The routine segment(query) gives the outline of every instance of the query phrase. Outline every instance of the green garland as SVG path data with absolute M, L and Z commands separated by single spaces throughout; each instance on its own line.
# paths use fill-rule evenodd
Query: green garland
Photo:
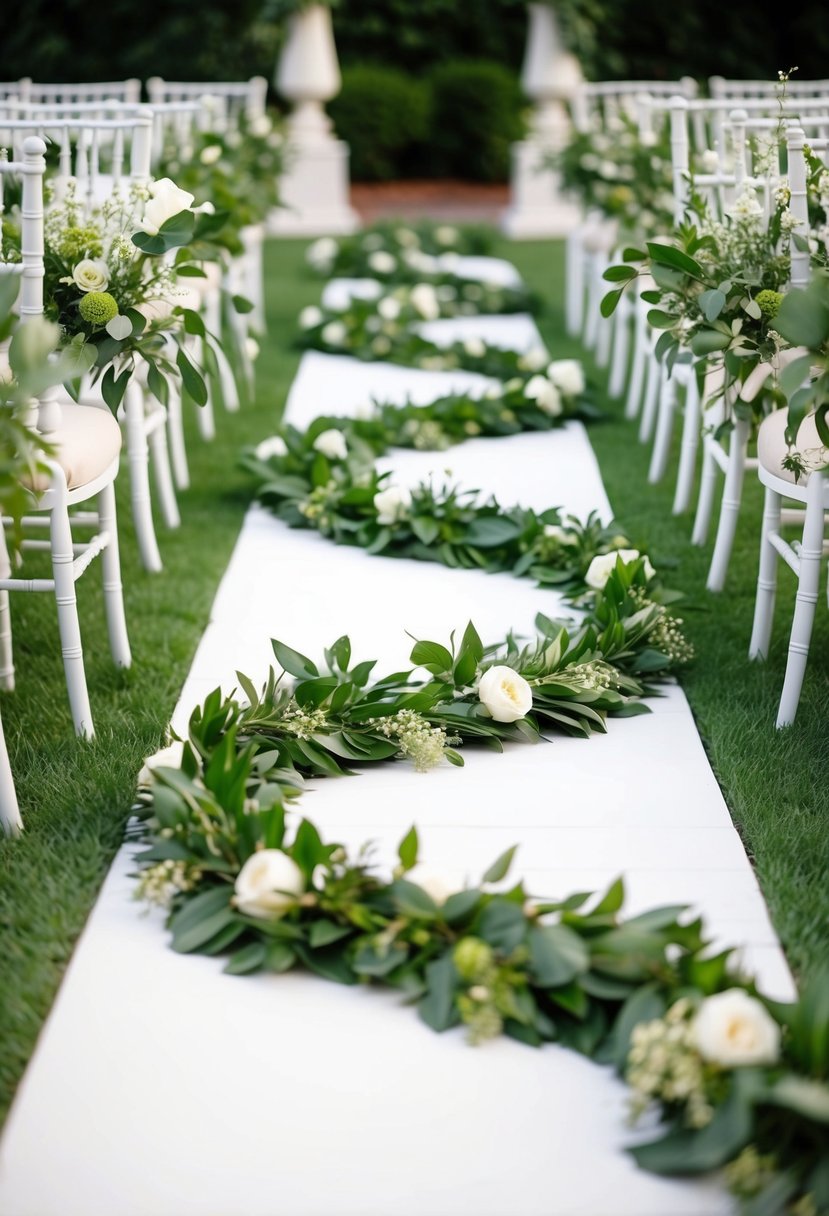
M 448 254 L 480 256 L 490 254 L 493 244 L 491 230 L 466 226 L 458 228 L 450 224 L 436 224 L 425 221 L 414 225 L 397 221 L 382 221 L 353 235 L 340 238 L 324 237 L 312 243 L 306 253 L 307 262 L 315 271 L 328 277 L 371 277 L 392 279 L 396 282 L 415 281 L 408 276 L 416 275 L 420 281 L 428 264 L 424 259 Z M 395 265 L 389 271 L 378 271 L 372 261 L 376 253 L 383 253 L 395 259 Z

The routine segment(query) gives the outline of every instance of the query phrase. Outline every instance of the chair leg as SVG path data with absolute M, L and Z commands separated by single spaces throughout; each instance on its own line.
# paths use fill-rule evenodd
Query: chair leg
M 13 656 L 12 633 L 9 592 L 3 589 L 0 593 L 0 690 L 13 691 L 15 686 L 15 678 Z M 0 579 L 10 578 L 12 572 L 3 528 L 0 523 Z
M 619 303 L 615 332 L 615 336 L 608 387 L 609 395 L 613 398 L 621 398 L 624 392 L 628 368 L 631 331 L 631 316 L 628 296 L 624 296 Z
M 602 296 L 602 275 L 604 266 L 598 254 L 592 253 L 588 257 L 586 274 L 587 298 L 584 319 L 583 345 L 592 350 L 596 347 L 599 331 L 599 326 L 602 319 L 600 311 L 600 304 Z
M 700 414 L 700 401 L 696 377 L 693 367 L 689 371 L 689 376 L 684 404 L 683 425 L 678 476 L 672 511 L 674 515 L 682 514 L 689 509 L 692 493 L 701 423 Z
M 777 574 L 777 552 L 769 539 L 771 533 L 777 533 L 780 527 L 781 497 L 767 486 L 765 492 L 760 545 L 759 566 L 753 625 L 749 649 L 749 659 L 764 659 L 768 656 L 776 594 Z
M 584 254 L 581 229 L 580 227 L 573 230 L 568 236 L 566 242 L 565 316 L 567 333 L 572 338 L 578 337 L 583 323 L 584 297 Z
M 222 335 L 221 296 L 219 292 L 209 294 L 205 303 L 206 324 L 216 340 L 213 350 L 218 368 L 219 384 L 225 409 L 229 412 L 237 412 L 240 406 L 238 389 L 232 369 L 221 345 Z
M 651 439 L 656 419 L 657 408 L 662 380 L 662 365 L 655 355 L 651 354 L 648 359 L 646 386 L 638 438 L 641 443 L 646 443 Z
M 595 307 L 598 317 L 595 351 L 595 359 L 597 366 L 604 369 L 608 367 L 615 330 L 618 329 L 619 319 L 615 314 L 612 318 L 605 318 L 601 316 L 600 309 L 603 282 L 601 278 L 602 271 L 598 271 L 600 285 L 596 295 Z
M 200 435 L 203 440 L 209 442 L 214 440 L 216 435 L 211 378 L 206 375 L 207 400 L 204 406 L 197 406 L 197 422 Z M 203 349 L 203 339 L 197 337 L 194 341 L 194 358 L 198 367 L 204 370 L 205 364 Z
M 713 507 L 717 482 L 718 466 L 710 450 L 710 442 L 714 441 L 706 439 L 703 444 L 703 460 L 699 495 L 692 534 L 692 544 L 702 546 L 706 543 L 713 513 Z
M 167 411 L 167 441 L 176 489 L 185 490 L 189 488 L 190 481 L 183 425 L 181 394 L 174 383 L 169 383 Z
M 61 647 L 70 706 L 76 733 L 91 739 L 94 732 L 85 674 L 73 566 L 74 556 L 68 511 L 65 504 L 53 508 L 50 519 L 51 541 L 51 555 Z
M 776 725 L 779 729 L 794 722 L 801 693 L 808 655 L 819 587 L 824 527 L 823 478 L 819 473 L 812 473 L 807 490 L 806 515 L 799 561 L 799 580 L 789 646 L 786 671 Z
M 713 592 L 721 592 L 725 584 L 740 509 L 750 427 L 749 423 L 743 420 L 736 420 L 730 439 L 729 454 L 716 540 L 706 587 Z
M 149 448 L 162 516 L 167 527 L 172 529 L 179 528 L 181 521 L 174 486 L 167 445 L 166 428 L 166 418 L 149 433 Z
M 0 824 L 9 835 L 18 835 L 23 827 L 2 727 L 0 720 Z
M 625 408 L 625 419 L 634 420 L 638 414 L 640 408 L 646 368 L 648 360 L 648 343 L 646 329 L 638 314 L 638 301 L 634 324 L 633 355 L 628 393 Z
M 114 484 L 110 483 L 100 493 L 98 499 L 99 529 L 108 533 L 109 540 L 101 555 L 105 609 L 111 654 L 116 666 L 126 668 L 131 666 L 131 654 L 124 609 Z
M 147 572 L 161 572 L 162 564 L 156 537 L 152 513 L 149 477 L 149 450 L 145 426 L 143 394 L 137 385 L 129 385 L 125 398 L 125 410 L 132 513 L 142 563 Z
M 656 484 L 662 480 L 667 469 L 671 446 L 674 416 L 677 406 L 677 385 L 675 375 L 669 375 L 665 369 L 662 380 L 659 397 L 656 428 L 648 478 L 649 484 Z

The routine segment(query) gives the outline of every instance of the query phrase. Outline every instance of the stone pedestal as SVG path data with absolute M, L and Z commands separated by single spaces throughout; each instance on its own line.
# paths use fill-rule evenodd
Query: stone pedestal
M 579 207 L 561 196 L 558 173 L 554 169 L 543 167 L 544 159 L 550 153 L 550 145 L 533 137 L 512 146 L 511 205 L 502 215 L 501 226 L 505 234 L 516 239 L 527 239 L 565 236 L 581 221 L 581 215 Z
M 272 213 L 268 229 L 275 234 L 305 236 L 348 233 L 359 227 L 359 220 L 349 203 L 348 146 L 335 136 L 323 105 L 338 93 L 341 83 L 332 29 L 330 8 L 326 5 L 314 5 L 291 16 L 286 42 L 278 64 L 276 84 L 281 94 L 294 104 L 288 123 L 288 141 L 285 170 L 280 185 L 284 206 Z

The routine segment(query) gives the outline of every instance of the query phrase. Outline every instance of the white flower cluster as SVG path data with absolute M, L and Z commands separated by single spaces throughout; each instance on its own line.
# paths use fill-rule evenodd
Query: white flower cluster
M 685 1106 L 685 1120 L 691 1128 L 699 1129 L 707 1125 L 713 1116 L 713 1110 L 706 1089 L 705 1065 L 696 1047 L 692 1018 L 692 1005 L 685 999 L 681 999 L 670 1008 L 664 1018 L 638 1024 L 633 1030 L 626 1074 L 626 1079 L 633 1092 L 631 1103 L 631 1119 L 637 1119 L 654 1100 Z
M 381 719 L 370 719 L 371 724 L 388 739 L 395 739 L 398 743 L 402 754 L 412 760 L 416 771 L 426 772 L 438 765 L 443 760 L 446 748 L 459 744 L 461 739 L 453 736 L 451 738 L 443 727 L 433 727 L 426 718 L 410 709 L 402 709 L 395 715 Z
M 328 717 L 322 708 L 305 709 L 292 700 L 287 707 L 280 721 L 280 725 L 289 733 L 300 739 L 307 740 L 317 733 L 324 731 L 328 728 Z
M 160 907 L 167 908 L 178 893 L 193 890 L 201 879 L 201 871 L 182 861 L 165 860 L 142 871 L 139 876 L 135 894 L 135 898 Z
M 650 641 L 653 647 L 663 653 L 674 664 L 679 665 L 688 663 L 694 658 L 695 652 L 693 646 L 684 635 L 682 631 L 684 620 L 671 614 L 666 607 L 648 599 L 646 590 L 640 587 L 632 587 L 629 591 L 630 597 L 639 608 L 650 607 L 656 609 L 656 620 L 651 632 Z
M 403 437 L 411 442 L 413 447 L 418 450 L 445 450 L 451 446 L 451 441 L 438 421 L 430 419 L 419 421 L 415 419 L 409 419 L 403 427 Z

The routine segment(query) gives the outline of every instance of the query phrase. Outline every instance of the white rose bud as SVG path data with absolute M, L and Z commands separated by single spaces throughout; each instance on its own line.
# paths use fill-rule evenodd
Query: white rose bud
M 341 431 L 332 428 L 320 433 L 313 444 L 313 448 L 331 460 L 343 460 L 347 457 L 348 451 L 346 441 Z
M 405 518 L 411 505 L 411 494 L 407 487 L 390 485 L 376 494 L 373 501 L 377 514 L 378 523 L 382 525 L 391 525 Z
M 410 294 L 410 302 L 417 312 L 426 320 L 433 320 L 438 318 L 440 314 L 440 307 L 434 287 L 425 283 L 419 283 L 412 290 Z
M 342 322 L 336 321 L 332 321 L 323 327 L 321 334 L 322 339 L 327 345 L 334 346 L 341 346 L 345 341 L 347 337 L 347 331 L 346 327 Z
M 201 151 L 199 159 L 203 165 L 208 166 L 215 164 L 220 159 L 222 152 L 221 146 L 217 144 L 209 144 Z
M 540 410 L 552 417 L 559 416 L 562 412 L 561 396 L 557 387 L 543 375 L 534 375 L 527 383 L 524 389 L 525 398 L 534 401 Z
M 701 167 L 704 173 L 716 173 L 719 167 L 719 153 L 715 150 L 707 149 L 701 154 L 700 161 Z
M 143 217 L 138 227 L 150 235 L 156 235 L 163 224 L 174 216 L 191 208 L 194 201 L 194 195 L 181 189 L 169 178 L 162 178 L 150 184 L 149 188 L 150 198 L 145 205 Z
M 330 268 L 336 258 L 339 248 L 337 241 L 330 237 L 323 237 L 312 243 L 306 253 L 306 261 L 318 270 L 324 271 Z
M 552 361 L 547 370 L 547 376 L 564 396 L 571 397 L 577 396 L 584 392 L 585 386 L 585 379 L 582 365 L 579 360 L 569 359 Z
M 251 134 L 258 138 L 264 138 L 269 135 L 272 129 L 272 120 L 266 115 L 262 114 L 255 117 L 249 124 L 249 129 Z
M 533 700 L 531 687 L 523 677 L 508 666 L 497 665 L 488 669 L 481 678 L 478 688 L 479 699 L 495 721 L 505 723 L 513 722 L 525 717 L 532 707 Z
M 103 260 L 81 259 L 73 269 L 72 276 L 77 287 L 84 293 L 105 291 L 109 281 L 109 269 Z
M 621 560 L 624 565 L 635 561 L 641 556 L 638 550 L 632 549 L 619 549 L 607 554 L 598 555 L 592 560 L 585 577 L 586 585 L 595 590 L 600 590 L 604 588 L 612 571 L 616 568 L 617 560 Z M 647 556 L 643 557 L 643 569 L 645 576 L 648 581 L 654 577 L 655 571 Z
M 397 299 L 390 297 L 385 297 L 379 301 L 377 307 L 379 315 L 384 319 L 392 321 L 397 319 L 401 310 L 401 304 Z
M 247 336 L 244 341 L 244 349 L 248 359 L 252 362 L 258 358 L 260 351 L 259 343 L 253 337 Z
M 444 225 L 435 229 L 435 239 L 437 243 L 447 247 L 457 243 L 459 236 L 458 230 L 452 226 Z
M 549 360 L 549 354 L 544 347 L 533 347 L 520 357 L 518 361 L 519 365 L 523 370 L 532 371 L 539 371 L 546 366 Z
M 323 319 L 323 314 L 320 308 L 313 305 L 309 305 L 302 309 L 298 318 L 299 327 L 305 330 L 313 328 L 320 324 Z
M 485 356 L 486 352 L 486 345 L 482 339 L 478 338 L 469 338 L 464 341 L 463 348 L 466 354 L 473 358 L 481 358 Z
M 544 525 L 543 534 L 548 539 L 553 540 L 562 545 L 572 544 L 574 539 L 573 534 L 560 525 L 550 524 Z
M 369 268 L 379 274 L 390 274 L 397 268 L 397 261 L 395 257 L 388 252 L 383 250 L 379 250 L 370 254 L 368 261 Z
M 779 1058 L 780 1028 L 762 1004 L 741 989 L 731 989 L 704 999 L 692 1025 L 692 1031 L 698 1050 L 704 1059 L 728 1068 L 752 1065 L 773 1065 Z
M 236 905 L 241 913 L 252 917 L 274 920 L 282 916 L 295 905 L 305 889 L 305 881 L 301 870 L 287 854 L 278 849 L 264 849 L 255 853 L 246 861 L 235 881 Z
M 255 449 L 255 454 L 257 458 L 263 461 L 273 457 L 284 457 L 287 453 L 288 449 L 284 440 L 281 436 L 275 435 L 260 442 Z

